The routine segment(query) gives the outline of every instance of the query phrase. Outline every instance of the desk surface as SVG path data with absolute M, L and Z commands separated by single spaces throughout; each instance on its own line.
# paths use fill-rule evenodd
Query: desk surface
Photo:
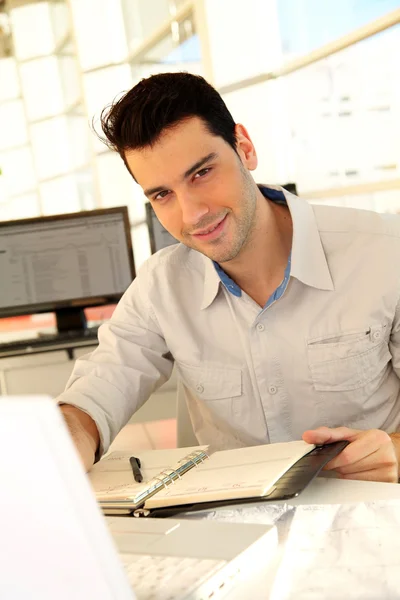
M 294 514 L 289 507 L 305 505 L 334 505 L 377 502 L 392 500 L 400 500 L 400 485 L 394 484 L 344 480 L 321 477 L 314 480 L 298 498 L 287 502 L 284 508 L 284 502 L 260 503 L 253 505 L 241 505 L 215 510 L 213 515 L 202 514 L 202 518 L 212 518 L 235 522 L 276 523 L 280 542 L 277 552 L 272 562 L 249 583 L 249 597 L 254 598 L 276 599 L 281 597 L 280 583 L 282 580 L 281 565 L 285 565 L 284 580 L 290 574 L 286 572 L 287 565 L 292 565 L 292 558 L 285 560 L 286 541 Z M 318 575 L 315 588 L 313 583 L 304 594 L 300 593 L 301 599 L 314 597 L 320 600 L 329 600 L 346 597 L 344 590 L 346 586 L 346 567 L 349 560 L 349 554 L 337 547 L 323 547 L 323 551 L 331 558 L 338 552 L 340 556 L 339 563 L 332 566 L 328 560 L 323 575 L 327 582 L 335 581 L 334 588 L 318 582 Z M 368 528 L 365 518 L 359 524 L 364 523 L 365 531 L 361 534 L 359 542 L 367 541 L 367 547 L 357 545 L 358 549 L 357 558 L 362 570 L 364 561 L 373 563 L 374 552 L 372 548 L 374 533 L 366 533 Z M 385 585 L 382 579 L 386 570 L 374 564 L 368 575 L 369 579 L 368 584 L 372 590 L 382 592 Z M 301 560 L 296 562 L 305 568 L 306 572 L 301 578 L 306 581 L 314 578 L 314 572 L 321 576 L 321 571 L 306 564 L 312 559 L 312 552 L 308 554 L 308 548 L 306 555 L 302 555 Z M 355 587 L 350 598 L 376 598 L 365 593 L 365 582 L 353 576 L 349 578 Z M 390 547 L 400 552 L 400 541 L 396 547 L 397 540 L 387 540 L 387 531 L 377 536 L 379 543 L 384 545 L 386 554 L 390 551 Z M 299 566 L 296 575 L 292 575 L 294 588 L 285 598 L 297 598 L 300 591 L 297 587 Z M 393 569 L 388 575 L 392 574 L 391 591 L 396 590 L 396 596 L 385 595 L 386 598 L 400 598 L 400 581 L 393 582 Z M 241 600 L 241 596 L 233 592 L 228 596 L 229 600 Z M 310 531 L 310 540 L 304 544 L 313 546 L 313 535 Z M 374 521 L 374 509 L 369 509 L 369 516 Z M 392 526 L 399 530 L 398 523 L 393 522 Z M 311 597 L 311 588 L 317 593 Z M 357 593 L 358 585 L 364 590 Z M 379 561 L 379 550 L 377 550 L 377 560 Z M 196 517 L 194 512 L 189 518 Z M 400 507 L 396 511 L 396 515 L 400 512 Z M 348 541 L 344 531 L 345 537 L 341 539 Z M 365 568 L 362 574 L 366 574 Z
M 331 504 L 332 505 L 379 502 L 390 500 L 400 501 L 400 485 L 396 484 L 349 480 L 343 480 L 330 477 L 318 477 L 295 499 L 285 502 L 262 502 L 251 504 L 230 506 L 203 512 L 177 516 L 176 518 L 203 519 L 211 519 L 235 522 L 276 524 L 280 541 L 276 554 L 272 561 L 266 564 L 265 568 L 246 584 L 246 597 L 265 600 L 278 598 L 274 582 L 279 581 L 280 567 L 285 559 L 286 541 L 294 511 L 289 510 L 291 506 Z M 340 588 L 340 596 L 325 595 L 326 590 L 318 595 L 301 595 L 301 600 L 315 598 L 319 600 L 335 600 L 346 597 L 341 588 L 346 587 L 342 575 L 346 569 L 342 566 L 341 575 L 328 567 L 323 576 L 329 582 L 336 578 L 337 583 L 330 591 Z M 371 569 L 364 578 L 364 586 L 382 591 L 382 582 L 385 576 L 383 566 L 380 572 L 378 564 L 378 571 Z M 383 535 L 379 542 L 385 545 L 386 554 L 393 548 L 395 558 L 400 555 L 400 534 L 393 542 Z M 392 568 L 391 589 L 396 591 L 396 596 L 375 596 L 381 598 L 400 598 L 400 578 L 394 577 Z M 371 562 L 370 556 L 372 539 L 368 539 L 369 547 L 359 546 L 357 559 L 367 559 Z M 237 591 L 233 590 L 227 595 L 227 600 L 243 600 L 243 588 L 239 585 Z M 371 594 L 358 594 L 358 584 L 353 581 L 352 599 L 372 598 Z M 400 531 L 400 508 L 395 507 L 398 524 L 396 531 Z M 336 549 L 330 546 L 324 549 L 334 554 Z M 395 572 L 400 571 L 400 558 L 399 565 L 394 567 Z M 312 580 L 312 575 L 304 577 L 307 581 Z M 348 559 L 346 555 L 342 557 L 345 564 Z M 122 519 L 130 519 L 133 517 L 118 517 Z M 374 516 L 372 508 L 368 514 Z
M 363 502 L 380 501 L 392 499 L 400 499 L 400 485 L 396 484 L 349 480 L 343 480 L 332 478 L 318 477 L 295 499 L 288 503 L 292 505 L 313 504 L 333 504 L 359 502 Z
M 342 480 L 331 478 L 321 477 L 314 480 L 298 498 L 285 503 L 290 506 L 295 505 L 299 506 L 309 504 L 340 504 L 364 502 L 376 502 L 388 500 L 400 500 L 400 485 L 394 484 L 359 481 Z M 201 513 L 190 513 L 182 518 L 213 518 L 236 522 L 258 522 L 271 523 L 271 508 L 275 507 L 279 519 L 279 505 L 282 509 L 282 516 L 285 510 L 283 506 L 284 502 L 263 502 L 255 504 L 231 506 Z M 272 591 L 273 583 L 284 554 L 285 544 L 281 542 L 274 560 L 248 584 L 247 596 L 253 598 L 269 598 Z M 234 589 L 228 596 L 229 600 L 242 600 L 243 589 L 236 593 Z M 121 517 L 121 519 L 129 519 L 133 517 Z M 372 576 L 371 584 L 376 583 Z M 362 598 L 367 596 L 360 595 L 356 598 Z M 399 596 L 400 598 L 400 582 L 399 584 Z M 324 600 L 320 596 L 317 600 Z
M 67 351 L 70 359 L 74 359 L 73 351 L 78 348 L 97 346 L 98 342 L 97 337 L 97 329 L 96 334 L 86 337 L 77 337 L 70 339 L 67 338 L 58 340 L 56 338 L 52 340 L 47 339 L 33 338 L 23 340 L 19 340 L 15 342 L 0 343 L 0 359 L 15 357 L 28 356 L 35 354 L 46 353 L 58 351 Z

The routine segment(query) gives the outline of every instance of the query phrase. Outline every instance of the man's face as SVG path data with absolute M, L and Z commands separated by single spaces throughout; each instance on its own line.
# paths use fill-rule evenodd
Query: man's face
M 162 225 L 178 240 L 221 264 L 236 258 L 249 240 L 254 227 L 257 197 L 257 187 L 248 170 L 256 168 L 257 160 L 253 146 L 245 129 L 241 125 L 236 126 L 238 155 L 223 138 L 210 134 L 201 119 L 195 117 L 184 121 L 165 131 L 155 145 L 143 149 L 126 151 L 126 160 L 132 173 L 143 189 Z

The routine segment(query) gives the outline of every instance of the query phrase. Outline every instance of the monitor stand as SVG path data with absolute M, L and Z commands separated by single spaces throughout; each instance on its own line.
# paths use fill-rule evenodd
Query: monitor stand
M 81 332 L 83 336 L 85 330 L 87 329 L 87 320 L 83 308 L 77 307 L 68 307 L 64 308 L 55 310 L 56 317 L 57 331 L 60 333 L 68 331 L 72 331 Z

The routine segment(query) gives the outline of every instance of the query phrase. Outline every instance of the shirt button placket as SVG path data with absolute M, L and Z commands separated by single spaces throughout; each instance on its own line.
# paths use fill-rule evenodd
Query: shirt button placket
M 275 369 L 271 367 L 274 362 L 274 350 L 268 341 L 267 328 L 264 323 L 259 322 L 255 324 L 255 330 L 257 341 L 255 345 L 259 350 L 257 354 L 253 354 L 254 359 L 257 360 L 256 372 L 261 396 L 262 405 L 266 422 L 269 440 L 276 440 L 276 431 L 277 407 L 279 404 L 279 400 L 272 399 L 279 393 L 279 387 L 275 382 Z

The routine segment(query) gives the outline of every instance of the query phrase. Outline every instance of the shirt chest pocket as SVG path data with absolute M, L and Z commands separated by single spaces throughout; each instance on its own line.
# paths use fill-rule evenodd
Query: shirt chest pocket
M 187 365 L 180 363 L 178 366 L 178 370 L 181 377 L 186 386 L 194 392 L 198 398 L 208 401 L 219 401 L 238 397 L 242 395 L 242 373 L 240 369 L 225 368 L 219 367 L 213 365 L 197 367 Z
M 308 340 L 307 344 L 308 360 L 309 367 L 315 390 L 325 392 L 344 392 L 358 389 L 370 385 L 369 393 L 374 393 L 372 387 L 375 383 L 377 388 L 385 372 L 387 364 L 392 359 L 388 349 L 386 334 L 386 324 L 362 330 L 338 333 Z

